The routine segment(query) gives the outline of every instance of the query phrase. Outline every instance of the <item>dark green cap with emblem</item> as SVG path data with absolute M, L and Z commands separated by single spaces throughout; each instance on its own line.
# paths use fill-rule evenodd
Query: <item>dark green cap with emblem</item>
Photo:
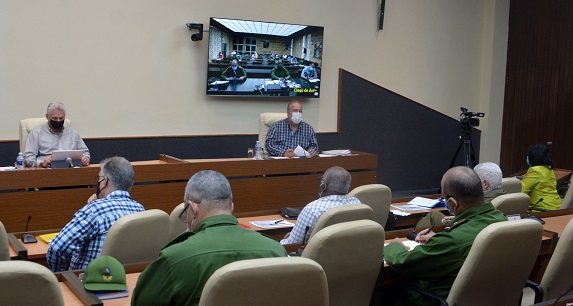
M 85 271 L 83 279 L 84 289 L 92 291 L 120 291 L 127 290 L 125 269 L 121 263 L 116 259 L 110 256 L 100 256 L 89 263 Z

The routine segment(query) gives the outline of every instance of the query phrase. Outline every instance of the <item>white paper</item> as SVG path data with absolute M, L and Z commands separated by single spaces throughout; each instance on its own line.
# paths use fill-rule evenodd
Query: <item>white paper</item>
M 312 156 L 308 151 L 304 150 L 301 146 L 297 146 L 294 151 L 295 155 L 299 157 L 312 157 Z
M 414 211 L 425 210 L 429 210 L 429 208 L 423 207 L 417 205 L 413 205 L 407 204 L 405 205 L 390 205 L 394 208 L 404 211 Z
M 410 214 L 410 213 L 403 211 L 391 209 L 390 211 L 394 214 L 396 215 L 403 216 L 409 216 Z
M 345 149 L 341 150 L 335 150 L 323 151 L 322 154 L 329 155 L 337 156 L 348 155 L 350 154 L 350 150 L 348 149 Z
M 431 199 L 420 197 L 415 197 L 414 199 L 407 203 L 411 205 L 416 205 L 425 208 L 432 208 L 437 204 L 440 202 L 436 199 Z
M 291 227 L 293 227 L 294 223 L 284 220 L 264 220 L 262 221 L 253 221 L 249 222 L 249 223 L 261 228 L 267 229 L 270 228 Z

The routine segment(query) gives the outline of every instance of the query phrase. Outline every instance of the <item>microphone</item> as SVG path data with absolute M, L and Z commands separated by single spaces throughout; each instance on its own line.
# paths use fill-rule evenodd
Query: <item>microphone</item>
M 35 243 L 37 242 L 36 238 L 32 235 L 28 233 L 28 229 L 29 223 L 32 217 L 31 215 L 29 216 L 28 217 L 25 233 L 22 235 L 21 239 L 23 243 Z
M 558 301 L 564 296 L 568 293 L 573 290 L 573 284 L 569 286 L 565 291 L 560 294 L 560 295 L 555 301 L 552 305 L 554 306 L 557 305 Z
M 307 225 L 305 229 L 304 235 L 302 240 L 301 247 L 297 250 L 296 255 L 297 256 L 301 256 L 305 248 L 306 238 L 307 235 L 309 230 L 310 230 L 310 226 Z
M 530 210 L 534 208 L 544 200 L 543 198 L 540 198 L 535 204 L 530 207 Z
M 72 158 L 70 157 L 66 157 L 65 161 L 66 161 L 70 168 L 73 168 L 74 166 L 72 160 Z

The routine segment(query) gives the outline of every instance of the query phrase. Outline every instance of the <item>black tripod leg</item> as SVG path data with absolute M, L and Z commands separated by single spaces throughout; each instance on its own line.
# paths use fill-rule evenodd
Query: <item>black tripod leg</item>
M 457 158 L 463 143 L 463 139 L 462 141 L 461 139 L 455 154 L 452 160 L 448 169 L 453 167 L 454 164 Z

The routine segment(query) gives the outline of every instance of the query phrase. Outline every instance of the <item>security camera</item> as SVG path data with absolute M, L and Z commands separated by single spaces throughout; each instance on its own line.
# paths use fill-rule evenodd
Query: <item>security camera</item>
M 203 36 L 203 24 L 199 23 L 195 23 L 188 21 L 186 24 L 189 30 L 198 30 L 198 33 L 194 34 L 192 34 L 191 39 L 193 41 L 198 41 L 202 40 Z

